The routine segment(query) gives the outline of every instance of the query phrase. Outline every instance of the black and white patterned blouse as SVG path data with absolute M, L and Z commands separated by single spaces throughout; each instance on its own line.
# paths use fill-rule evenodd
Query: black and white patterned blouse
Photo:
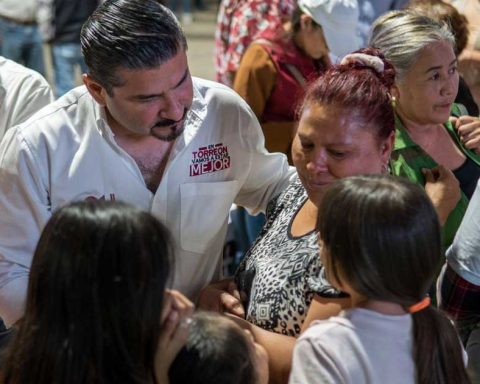
M 291 228 L 295 215 L 307 200 L 307 194 L 300 181 L 297 177 L 284 192 L 270 202 L 267 209 L 267 221 L 258 238 L 246 254 L 235 275 L 236 282 L 241 293 L 249 299 L 245 302 L 246 314 L 246 320 L 264 329 L 291 336 L 299 335 L 309 307 L 315 293 L 323 297 L 341 297 L 345 295 L 331 287 L 324 275 L 324 269 L 320 261 L 317 232 L 313 231 L 300 237 L 292 237 Z

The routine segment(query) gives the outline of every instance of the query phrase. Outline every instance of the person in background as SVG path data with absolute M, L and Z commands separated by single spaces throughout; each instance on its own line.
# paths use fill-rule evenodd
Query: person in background
M 217 25 L 215 33 L 215 75 L 217 81 L 226 85 L 232 87 L 242 56 L 252 41 L 256 39 L 261 33 L 270 34 L 275 33 L 281 24 L 288 21 L 296 5 L 296 0 L 221 0 L 217 17 Z M 265 222 L 265 218 L 263 214 L 252 216 L 242 206 L 232 206 L 230 215 L 231 223 L 229 228 L 234 235 L 233 239 L 226 243 L 224 251 L 225 259 L 229 264 L 228 269 L 235 270 L 244 254 L 259 234 L 261 228 Z
M 357 31 L 357 37 L 360 42 L 360 46 L 364 47 L 368 46 L 369 32 L 374 21 L 380 16 L 389 11 L 401 9 L 407 4 L 408 0 L 358 0 L 359 7 L 360 11 L 359 20 Z
M 480 183 L 477 186 L 461 224 L 458 230 L 452 245 L 447 251 L 446 255 L 447 261 L 446 265 L 438 280 L 438 295 L 439 307 L 447 313 L 454 320 L 462 341 L 465 346 L 468 357 L 468 371 L 474 384 L 480 381 L 480 376 Z
M 89 71 L 82 77 L 85 85 L 76 88 L 41 110 L 29 122 L 9 130 L 0 145 L 0 180 L 9 180 L 0 184 L 0 314 L 7 325 L 14 323 L 22 315 L 32 253 L 41 231 L 53 212 L 69 202 L 88 199 L 125 201 L 150 212 L 165 223 L 172 232 L 175 261 L 173 287 L 195 301 L 204 285 L 222 278 L 222 251 L 229 209 L 233 202 L 246 207 L 254 213 L 264 211 L 269 200 L 287 186 L 294 171 L 288 167 L 286 155 L 267 153 L 259 123 L 246 103 L 230 89 L 217 83 L 191 77 L 186 53 L 187 41 L 179 23 L 171 11 L 155 0 L 106 0 L 83 25 L 81 37 L 82 52 Z
M 362 384 L 382 383 L 401 384 L 425 384 L 429 383 L 466 384 L 470 382 L 467 375 L 460 341 L 452 323 L 443 313 L 430 305 L 430 297 L 426 296 L 443 256 L 438 218 L 435 210 L 422 188 L 405 179 L 388 176 L 369 175 L 352 177 L 337 181 L 326 193 L 320 207 L 317 225 L 322 259 L 328 279 L 334 286 L 350 295 L 353 307 L 329 319 L 314 322 L 295 344 L 290 384 L 329 383 Z
M 262 32 L 250 45 L 243 56 L 233 84 L 233 89 L 246 100 L 260 121 L 265 138 L 266 148 L 272 152 L 281 152 L 290 157 L 291 147 L 297 120 L 296 109 L 303 98 L 306 86 L 326 70 L 331 63 L 329 53 L 333 55 L 333 60 L 359 48 L 355 41 L 355 31 L 358 20 L 358 6 L 356 0 L 300 0 L 289 21 L 278 25 L 276 29 Z
M 477 0 L 450 0 L 449 2 L 458 9 L 458 11 L 467 17 L 469 29 L 469 36 L 466 48 L 463 51 L 458 58 L 459 62 L 459 71 L 463 76 L 478 106 L 480 106 L 480 2 Z
M 181 11 L 181 17 L 177 17 L 182 21 L 183 24 L 187 25 L 192 23 L 193 22 L 192 7 L 192 3 L 191 5 L 192 0 L 167 0 L 167 6 L 178 15 L 179 4 L 180 5 Z
M 168 368 L 187 339 L 193 306 L 180 292 L 166 290 L 171 280 L 172 260 L 170 239 L 166 228 L 150 214 L 123 203 L 87 201 L 66 205 L 54 213 L 42 233 L 33 257 L 25 314 L 15 327 L 16 331 L 3 363 L 0 378 L 1 384 L 95 383 L 168 383 Z
M 391 156 L 390 166 L 392 174 L 405 177 L 422 185 L 429 181 L 436 180 L 444 185 L 444 190 L 437 195 L 428 193 L 438 210 L 445 248 L 451 244 L 465 212 L 480 175 L 480 127 L 479 119 L 463 115 L 454 122 L 449 121 L 450 116 L 458 114 L 459 110 L 454 103 L 458 89 L 457 59 L 455 53 L 455 39 L 448 26 L 413 11 L 391 11 L 380 18 L 373 25 L 369 45 L 381 50 L 394 66 L 397 74 L 396 81 L 391 91 L 395 99 L 396 125 L 395 146 Z M 439 200 L 444 200 L 444 193 L 457 190 L 456 194 L 450 194 L 450 204 L 441 204 Z
M 259 33 L 269 30 L 274 31 L 280 23 L 288 20 L 295 7 L 296 0 L 221 0 L 217 18 L 217 25 L 215 33 L 215 66 L 216 80 L 228 86 L 232 86 L 237 71 L 242 57 L 245 51 L 253 40 L 256 39 Z
M 40 74 L 13 61 L 0 56 L 0 141 L 8 129 L 25 121 L 36 112 L 54 100 L 53 94 L 49 85 L 45 79 Z
M 467 18 L 462 14 L 452 5 L 441 0 L 412 0 L 407 4 L 407 8 L 438 21 L 444 22 L 449 25 L 454 35 L 456 52 L 457 56 L 463 52 L 467 44 L 469 34 Z M 479 117 L 479 109 L 463 77 L 459 75 L 459 88 L 455 103 L 462 104 L 466 108 L 469 115 Z
M 79 67 L 82 74 L 88 71 L 81 54 L 80 37 L 81 27 L 88 18 L 103 0 L 38 0 L 38 15 L 39 27 L 45 42 L 50 44 L 54 74 L 55 88 L 55 94 L 57 98 L 63 95 L 76 86 L 75 80 L 76 68 Z
M 43 45 L 37 24 L 37 0 L 2 0 L 0 3 L 0 55 L 19 63 L 45 76 L 45 65 L 43 57 Z
M 189 334 L 186 344 L 180 351 L 170 367 L 169 374 L 170 384 L 211 384 L 215 383 L 228 384 L 268 384 L 268 356 L 264 348 L 253 340 L 252 335 L 245 331 L 229 318 L 213 312 L 199 311 L 194 314 L 189 329 Z

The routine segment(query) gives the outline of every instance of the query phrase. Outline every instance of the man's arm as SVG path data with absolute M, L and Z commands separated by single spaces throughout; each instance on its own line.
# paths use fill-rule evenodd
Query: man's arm
M 41 229 L 50 216 L 48 196 L 45 176 L 41 173 L 47 171 L 39 166 L 39 159 L 34 157 L 31 150 L 23 140 L 16 127 L 8 131 L 0 146 L 0 315 L 8 326 L 14 323 L 23 315 L 29 271 L 33 254 Z
M 287 158 L 284 154 L 278 153 L 269 153 L 265 148 L 265 139 L 259 123 L 251 111 L 251 117 L 248 126 L 245 130 L 242 130 L 242 138 L 245 149 L 245 156 L 249 156 L 249 165 L 248 176 L 235 200 L 236 204 L 247 208 L 251 213 L 256 214 L 260 212 L 264 212 L 269 201 L 281 192 L 288 186 L 296 172 L 295 167 L 289 167 Z

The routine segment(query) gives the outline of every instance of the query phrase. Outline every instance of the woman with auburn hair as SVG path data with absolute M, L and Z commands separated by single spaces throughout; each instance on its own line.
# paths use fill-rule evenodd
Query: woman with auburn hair
M 25 314 L 19 322 L 1 373 L 1 383 L 46 383 L 82 384 L 87 383 L 168 383 L 168 368 L 187 338 L 189 318 L 193 311 L 193 305 L 179 292 L 166 290 L 172 263 L 168 232 L 162 224 L 150 214 L 123 203 L 86 201 L 67 205 L 53 214 L 42 233 L 33 258 L 29 281 Z
M 395 69 L 379 50 L 368 48 L 346 56 L 339 65 L 333 66 L 309 87 L 299 111 L 299 123 L 292 146 L 292 158 L 298 175 L 284 192 L 270 202 L 267 211 L 267 223 L 239 267 L 234 279 L 227 279 L 208 286 L 202 291 L 199 307 L 234 314 L 237 320 L 254 333 L 256 340 L 269 351 L 270 377 L 272 382 L 285 383 L 288 379 L 294 342 L 313 320 L 324 319 L 339 313 L 342 308 L 350 306 L 350 299 L 347 294 L 332 287 L 325 275 L 324 267 L 319 257 L 318 234 L 315 228 L 320 207 L 325 193 L 334 181 L 353 175 L 387 173 L 394 140 L 395 118 L 390 91 L 395 81 Z M 433 179 L 428 184 L 429 190 L 436 195 L 444 189 L 442 184 Z M 449 204 L 449 198 L 439 199 L 440 209 L 444 209 L 443 204 Z
M 292 146 L 292 158 L 298 174 L 286 190 L 270 202 L 267 211 L 267 221 L 256 241 L 247 253 L 236 274 L 234 279 L 227 279 L 207 286 L 202 292 L 198 306 L 208 309 L 232 314 L 243 325 L 253 332 L 257 341 L 269 351 L 270 382 L 284 383 L 288 380 L 293 346 L 296 339 L 312 320 L 326 318 L 339 312 L 342 307 L 350 306 L 350 299 L 343 293 L 333 288 L 325 278 L 324 269 L 319 257 L 319 250 L 315 228 L 318 208 L 329 185 L 337 179 L 357 174 L 386 172 L 394 138 L 394 115 L 389 90 L 394 82 L 394 69 L 383 57 L 378 50 L 366 49 L 345 64 L 333 66 L 309 87 L 299 112 L 299 123 Z M 362 61 L 366 54 L 375 55 L 369 62 Z

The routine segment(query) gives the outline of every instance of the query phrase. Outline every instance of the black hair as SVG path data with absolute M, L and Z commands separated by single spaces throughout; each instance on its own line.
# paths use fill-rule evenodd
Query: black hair
M 26 384 L 66 383 L 70 384 L 99 383 L 155 383 L 154 358 L 160 333 L 160 321 L 165 289 L 171 267 L 169 237 L 166 228 L 150 214 L 123 203 L 85 201 L 67 205 L 54 213 L 43 231 L 34 254 L 29 281 L 25 313 L 9 351 L 2 374 L 4 383 Z
M 257 384 L 257 374 L 252 356 L 253 352 L 246 335 L 244 331 L 231 320 L 215 313 L 209 312 L 197 312 L 193 317 L 193 321 L 190 326 L 187 344 L 181 350 L 172 364 L 169 371 L 170 384 L 210 384 L 214 383 L 231 384 Z
M 179 50 L 187 50 L 186 38 L 178 21 L 170 10 L 156 0 L 108 0 L 97 8 L 97 9 L 84 24 L 81 31 L 81 42 L 82 52 L 90 76 L 105 88 L 108 93 L 112 96 L 112 88 L 122 84 L 122 80 L 117 77 L 116 69 L 121 68 L 134 70 L 155 68 L 159 66 L 176 55 Z
M 441 244 L 440 228 L 436 212 L 429 199 L 421 187 L 405 179 L 391 176 L 370 175 L 346 178 L 333 183 L 325 195 L 320 207 L 317 227 L 327 255 L 327 275 L 341 284 L 343 279 L 357 292 L 369 299 L 394 302 L 407 308 L 423 299 L 436 275 L 439 265 L 444 261 Z M 452 323 L 441 313 L 432 307 L 413 313 L 414 351 L 413 358 L 416 365 L 417 383 L 468 383 L 464 366 L 459 338 Z

